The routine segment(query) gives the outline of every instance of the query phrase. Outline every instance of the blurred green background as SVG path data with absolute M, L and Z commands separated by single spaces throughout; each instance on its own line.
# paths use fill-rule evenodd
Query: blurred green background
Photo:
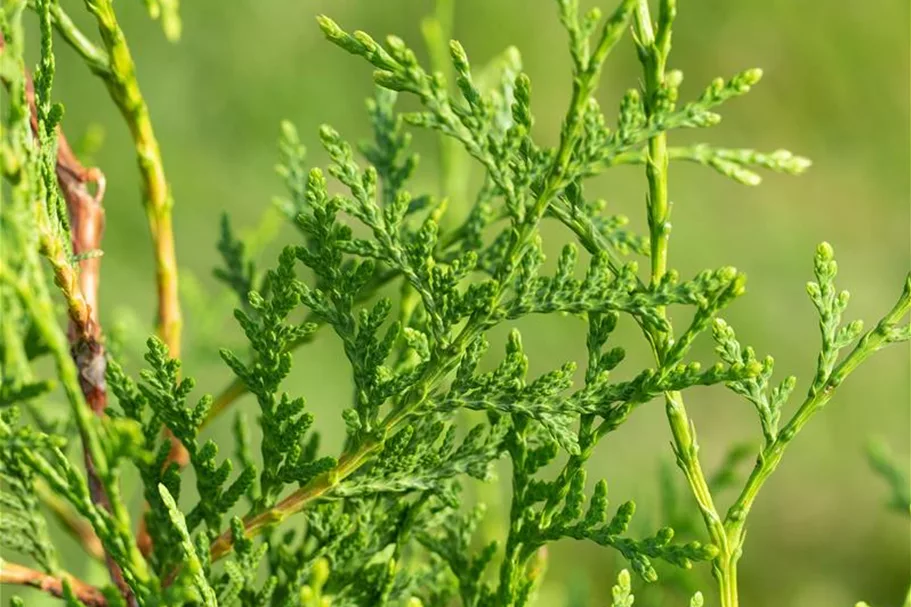
M 806 382 L 815 364 L 818 341 L 814 312 L 804 292 L 816 243 L 828 239 L 838 253 L 841 285 L 854 293 L 849 317 L 873 321 L 892 304 L 909 265 L 909 2 L 854 0 L 840 3 L 708 0 L 680 3 L 670 67 L 684 70 L 683 99 L 695 97 L 713 77 L 760 65 L 766 77 L 750 94 L 723 107 L 723 124 L 708 131 L 671 135 L 671 141 L 690 142 L 697 136 L 714 143 L 771 150 L 781 146 L 814 159 L 814 167 L 801 178 L 765 174 L 760 188 L 745 188 L 698 166 L 672 166 L 670 194 L 675 205 L 671 265 L 687 276 L 703 268 L 732 264 L 749 274 L 748 292 L 726 315 L 744 342 L 776 357 L 780 377 L 794 372 Z M 376 37 L 398 33 L 426 59 L 418 23 L 434 9 L 432 1 L 199 0 L 183 2 L 184 39 L 169 45 L 137 2 L 117 2 L 157 130 L 175 200 L 174 216 L 186 311 L 186 373 L 198 377 L 202 391 L 217 392 L 230 374 L 217 358 L 215 346 L 242 343 L 229 314 L 230 303 L 212 278 L 219 214 L 225 210 L 242 230 L 256 227 L 282 185 L 273 170 L 279 121 L 288 118 L 298 126 L 316 166 L 325 162 L 315 138 L 319 124 L 330 123 L 352 141 L 368 135 L 364 101 L 372 90 L 369 66 L 323 41 L 313 16 L 326 12 L 347 29 L 364 29 Z M 848 380 L 833 403 L 802 433 L 758 501 L 752 520 L 741 574 L 744 605 L 847 606 L 862 598 L 878 606 L 899 605 L 911 570 L 908 522 L 885 509 L 886 488 L 865 464 L 864 445 L 873 436 L 882 437 L 904 463 L 909 455 L 909 349 L 899 346 L 882 353 Z M 66 106 L 65 128 L 73 140 L 99 126 L 107 136 L 91 159 L 108 175 L 101 314 L 108 326 L 127 320 L 135 352 L 151 326 L 154 304 L 151 256 L 129 136 L 100 83 L 60 40 L 55 94 Z M 554 144 L 569 91 L 569 63 L 565 40 L 551 0 L 456 0 L 455 34 L 478 66 L 510 44 L 518 46 L 531 79 L 538 140 Z M 635 498 L 639 506 L 637 533 L 659 525 L 658 474 L 672 459 L 662 405 L 657 401 L 640 408 L 625 427 L 598 447 L 589 478 L 609 478 L 613 503 Z M 306 395 L 329 449 L 339 448 L 342 429 L 340 413 L 350 392 L 347 363 L 329 331 L 298 355 L 290 391 Z M 567 542 L 554 547 L 539 605 L 604 605 L 621 563 L 611 551 Z M 733 442 L 757 439 L 759 426 L 749 406 L 724 390 L 695 391 L 687 402 L 697 425 L 705 465 L 713 467 Z M 574 318 L 536 318 L 520 323 L 535 374 L 584 357 L 583 325 Z M 620 168 L 589 186 L 641 231 L 644 225 L 644 179 L 640 168 Z M 610 118 L 623 91 L 637 85 L 638 71 L 630 38 L 608 62 L 598 97 Z M 420 132 L 414 141 L 423 158 L 413 191 L 438 193 L 436 138 Z M 632 354 L 620 373 L 632 373 L 646 358 L 634 330 L 621 332 Z M 286 228 L 264 249 L 261 266 L 272 265 L 278 247 L 296 236 Z M 653 589 L 642 593 L 638 604 L 684 604 Z M 714 585 L 704 565 L 693 578 L 714 605 Z M 549 228 L 548 250 L 557 251 L 564 232 Z M 228 417 L 210 431 L 227 439 Z M 101 582 L 105 572 L 88 568 L 80 573 Z M 711 345 L 703 341 L 697 354 L 708 361 Z M 247 398 L 239 406 L 252 413 L 255 405 Z M 70 12 L 81 13 L 81 3 L 68 2 Z

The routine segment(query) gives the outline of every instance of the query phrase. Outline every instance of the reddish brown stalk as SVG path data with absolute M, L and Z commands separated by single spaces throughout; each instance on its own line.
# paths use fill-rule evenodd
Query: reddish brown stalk
M 62 578 L 52 576 L 24 566 L 0 560 L 0 584 L 7 584 L 27 586 L 41 590 L 59 598 L 64 596 L 63 582 Z M 99 589 L 71 576 L 67 576 L 66 580 L 76 597 L 84 604 L 89 607 L 107 607 L 108 601 Z
M 100 256 L 91 254 L 100 249 L 104 226 L 104 210 L 101 203 L 105 192 L 105 177 L 98 168 L 83 166 L 73 152 L 62 130 L 58 128 L 56 174 L 59 186 L 66 202 L 70 221 L 73 254 L 86 256 L 80 263 L 75 285 L 66 285 L 81 295 L 82 304 L 78 313 L 70 313 L 68 333 L 72 356 L 78 370 L 80 386 L 87 403 L 96 415 L 103 416 L 108 405 L 105 380 L 106 360 L 98 314 L 98 292 L 100 280 Z M 94 502 L 111 512 L 111 504 L 89 452 L 86 448 L 84 454 L 90 492 Z M 109 554 L 105 554 L 105 561 L 112 580 L 130 607 L 136 607 L 138 603 L 119 566 Z M 32 129 L 37 134 L 39 128 L 33 83 L 27 74 L 26 90 L 30 108 Z M 94 195 L 89 188 L 90 184 L 94 185 Z
M 136 66 L 115 12 L 113 0 L 94 0 L 86 4 L 98 27 L 104 52 L 93 48 L 92 43 L 69 36 L 64 31 L 64 36 L 86 59 L 91 70 L 100 76 L 129 129 L 134 145 L 141 183 L 142 199 L 152 240 L 155 264 L 158 308 L 157 332 L 168 348 L 172 357 L 179 358 L 182 321 L 178 288 L 178 271 L 172 221 L 173 202 L 165 174 L 159 146 L 152 124 L 149 110 L 136 78 Z M 182 445 L 169 433 L 165 434 L 171 445 L 171 460 L 185 466 L 187 454 Z M 137 542 L 143 553 L 148 554 L 151 549 L 151 542 L 142 519 Z M 86 47 L 91 48 L 87 56 Z

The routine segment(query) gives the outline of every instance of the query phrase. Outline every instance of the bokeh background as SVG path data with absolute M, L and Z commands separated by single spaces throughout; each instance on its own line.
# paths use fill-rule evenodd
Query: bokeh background
M 750 94 L 723 107 L 723 124 L 708 131 L 671 135 L 672 142 L 692 142 L 696 136 L 718 144 L 772 150 L 782 146 L 812 158 L 815 166 L 801 178 L 766 174 L 762 186 L 748 189 L 697 166 L 672 166 L 671 189 L 674 206 L 671 264 L 686 276 L 706 267 L 734 264 L 749 275 L 748 292 L 726 315 L 744 341 L 775 356 L 780 377 L 793 372 L 802 378 L 797 394 L 806 389 L 819 343 L 814 312 L 804 292 L 816 243 L 827 239 L 837 249 L 841 286 L 853 292 L 848 317 L 873 321 L 893 303 L 911 259 L 909 248 L 909 3 L 878 0 L 820 2 L 704 0 L 680 5 L 671 65 L 684 71 L 683 99 L 695 97 L 713 77 L 760 65 L 766 77 Z M 200 391 L 217 392 L 230 375 L 217 356 L 216 346 L 242 344 L 229 313 L 231 302 L 211 276 L 221 212 L 261 245 L 262 267 L 270 266 L 280 245 L 297 237 L 270 212 L 272 196 L 283 193 L 274 169 L 279 122 L 286 118 L 298 125 L 314 166 L 325 163 L 316 139 L 318 125 L 329 122 L 352 141 L 368 135 L 364 99 L 373 92 L 369 66 L 323 41 L 313 17 L 326 12 L 347 29 L 364 29 L 377 37 L 398 33 L 426 59 L 418 23 L 435 9 L 431 0 L 307 0 L 184 1 L 182 41 L 169 45 L 138 2 L 117 2 L 157 130 L 175 200 L 174 216 L 186 317 L 185 373 L 199 378 Z M 905 465 L 909 458 L 909 349 L 898 346 L 877 356 L 846 383 L 830 406 L 802 432 L 756 504 L 741 570 L 743 605 L 848 606 L 861 599 L 882 607 L 901 603 L 911 571 L 908 520 L 885 509 L 886 487 L 865 463 L 864 446 L 873 437 L 881 437 Z M 154 307 L 152 261 L 129 137 L 104 88 L 60 40 L 55 95 L 66 105 L 65 129 L 108 176 L 102 291 L 103 322 L 124 327 L 128 351 L 138 352 L 152 322 Z M 569 91 L 567 46 L 551 0 L 455 0 L 455 34 L 479 66 L 510 44 L 519 47 L 532 84 L 537 138 L 554 144 Z M 589 478 L 609 478 L 613 503 L 632 498 L 640 505 L 636 532 L 652 530 L 661 520 L 658 477 L 672 459 L 662 405 L 657 401 L 640 408 L 625 427 L 598 447 Z M 299 354 L 289 390 L 306 396 L 329 449 L 336 450 L 343 434 L 340 413 L 350 393 L 347 363 L 332 335 L 328 332 Z M 579 543 L 559 543 L 553 550 L 539 605 L 604 605 L 621 563 L 611 551 Z M 733 442 L 758 440 L 759 426 L 749 405 L 721 389 L 697 391 L 687 401 L 697 426 L 705 465 L 713 468 Z M 520 324 L 535 374 L 584 357 L 583 324 L 572 318 L 534 318 Z M 589 186 L 640 230 L 644 227 L 644 178 L 639 168 L 620 168 Z M 624 90 L 637 85 L 638 71 L 630 38 L 608 62 L 598 97 L 610 118 Z M 439 194 L 436 138 L 417 132 L 414 143 L 423 158 L 413 190 Z M 637 605 L 684 604 L 674 591 L 643 589 Z M 631 351 L 627 374 L 647 359 L 635 333 L 627 326 L 620 335 Z M 700 566 L 692 580 L 717 605 L 707 566 Z M 101 583 L 105 573 L 88 564 L 78 573 Z M 557 251 L 564 233 L 548 228 L 550 251 Z M 697 354 L 708 361 L 711 344 L 702 342 Z M 228 418 L 211 433 L 227 438 Z M 681 486 L 680 509 L 694 511 Z M 237 405 L 253 414 L 255 405 L 247 398 Z M 81 3 L 68 2 L 70 12 L 81 13 Z

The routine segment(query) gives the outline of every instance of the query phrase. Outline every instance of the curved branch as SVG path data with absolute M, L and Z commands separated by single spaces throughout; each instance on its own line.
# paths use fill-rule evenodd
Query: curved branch
M 101 590 L 68 574 L 65 578 L 57 577 L 13 563 L 0 559 L 0 584 L 20 585 L 38 589 L 58 598 L 64 598 L 64 578 L 77 598 L 88 607 L 107 607 L 108 602 Z
M 93 255 L 100 247 L 104 224 L 104 213 L 101 203 L 105 190 L 105 178 L 100 169 L 84 167 L 72 151 L 61 129 L 58 126 L 55 174 L 70 217 L 72 248 L 74 253 L 85 257 L 79 264 L 78 271 L 62 246 L 57 243 L 52 246 L 43 245 L 54 269 L 55 279 L 66 300 L 69 321 L 68 338 L 71 354 L 77 369 L 79 386 L 86 402 L 97 416 L 104 416 L 107 400 L 105 381 L 106 362 L 97 312 L 100 275 L 100 260 L 98 255 Z M 85 446 L 84 457 L 93 501 L 111 511 L 112 503 L 99 474 L 90 448 Z M 135 599 L 120 567 L 108 554 L 104 556 L 112 579 L 130 605 L 135 605 Z M 25 72 L 25 94 L 29 109 L 31 130 L 38 136 L 40 129 L 34 86 L 30 74 Z M 5 49 L 5 39 L 0 33 L 0 50 Z M 89 184 L 94 184 L 95 193 L 90 192 Z
M 111 0 L 86 0 L 86 7 L 95 19 L 104 48 L 103 53 L 90 44 L 85 37 L 75 37 L 78 30 L 70 27 L 69 36 L 64 31 L 64 37 L 83 57 L 90 69 L 102 78 L 112 99 L 122 115 L 132 136 L 142 184 L 142 199 L 152 239 L 155 260 L 158 307 L 157 331 L 174 358 L 180 358 L 182 321 L 178 289 L 178 270 L 171 212 L 173 201 L 165 174 L 159 145 L 152 125 L 148 107 L 140 89 L 136 75 L 136 66 L 119 23 Z M 182 444 L 169 433 L 165 433 L 171 444 L 170 461 L 176 461 L 182 468 L 187 463 L 188 455 Z M 143 518 L 137 540 L 142 554 L 147 556 L 153 548 Z M 67 24 L 61 19 L 66 15 L 60 11 L 53 16 L 59 29 Z M 106 65 L 100 64 L 106 58 Z
M 82 32 L 69 16 L 58 4 L 54 3 L 50 8 L 54 28 L 61 36 L 83 59 L 94 73 L 104 76 L 110 72 L 110 61 L 107 53 L 96 46 L 87 35 Z

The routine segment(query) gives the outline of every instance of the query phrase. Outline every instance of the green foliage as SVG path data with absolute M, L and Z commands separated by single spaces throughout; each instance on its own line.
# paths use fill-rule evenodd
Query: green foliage
M 0 456 L 0 476 L 4 482 L 0 490 L 0 504 L 4 516 L 0 521 L 0 544 L 6 550 L 28 555 L 46 572 L 57 570 L 57 558 L 55 550 L 48 535 L 46 523 L 40 512 L 40 507 L 35 488 L 35 473 L 16 454 L 15 449 L 5 440 Z M 10 427 L 16 425 L 18 413 L 16 408 L 3 411 L 0 430 L 5 433 L 10 431 Z
M 63 110 L 51 101 L 53 73 L 52 24 L 107 83 L 117 101 L 139 92 L 123 66 L 128 55 L 109 0 L 86 1 L 113 55 L 94 49 L 53 0 L 35 2 L 42 44 L 35 85 L 37 129 L 30 130 L 23 57 L 22 2 L 6 1 L 1 12 L 5 45 L 0 64 L 10 94 L 0 161 L 11 198 L 0 214 L 2 237 L 9 243 L 0 262 L 1 358 L 0 464 L 3 544 L 59 578 L 65 600 L 77 605 L 85 589 L 59 569 L 34 486 L 39 478 L 86 520 L 103 547 L 113 579 L 103 604 L 162 605 L 513 607 L 532 604 L 546 567 L 548 545 L 569 539 L 614 550 L 646 584 L 658 581 L 660 571 L 711 563 L 724 607 L 737 606 L 736 564 L 744 549 L 746 521 L 757 495 L 796 435 L 859 364 L 889 344 L 909 340 L 910 277 L 897 304 L 866 334 L 860 321 L 841 324 L 849 295 L 836 292 L 834 252 L 820 244 L 808 293 L 818 313 L 822 346 L 806 398 L 786 417 L 796 378 L 773 382 L 774 360 L 742 345 L 722 315 L 745 290 L 745 275 L 726 265 L 685 278 L 668 266 L 668 165 L 679 160 L 697 162 L 748 186 L 759 183 L 758 168 L 798 175 L 810 161 L 781 150 L 770 153 L 700 144 L 668 148 L 667 133 L 717 125 L 719 105 L 747 93 L 762 77 L 756 68 L 709 83 L 693 101 L 680 101 L 681 72 L 666 69 L 677 4 L 663 0 L 654 23 L 645 1 L 625 0 L 605 19 L 596 8 L 581 16 L 575 0 L 558 0 L 558 16 L 568 35 L 573 88 L 556 147 L 533 139 L 532 88 L 516 50 L 509 48 L 489 70 L 473 70 L 464 47 L 452 41 L 446 71 L 421 67 L 415 51 L 394 35 L 381 44 L 363 32 L 348 33 L 326 16 L 318 22 L 329 41 L 375 67 L 376 96 L 366 104 L 374 138 L 354 147 L 329 125 L 318 130 L 329 167 L 310 169 L 294 126 L 281 125 L 279 172 L 289 192 L 275 204 L 300 238 L 284 247 L 274 268 L 260 274 L 255 253 L 223 217 L 216 276 L 240 301 L 234 315 L 250 347 L 219 352 L 237 380 L 220 396 L 189 399 L 195 385 L 159 337 L 147 340 L 146 368 L 134 376 L 122 356 L 109 356 L 106 390 L 117 401 L 98 416 L 88 407 L 85 376 L 57 319 L 47 266 L 74 322 L 86 304 L 79 297 L 65 197 L 56 180 L 56 132 Z M 637 538 L 632 500 L 611 508 L 605 479 L 588 486 L 588 461 L 638 409 L 664 398 L 674 454 L 692 501 L 669 479 L 662 484 L 668 526 Z M 311 343 L 321 327 L 330 326 L 350 365 L 353 394 L 337 408 L 345 426 L 344 446 L 337 456 L 326 454 L 305 400 L 286 391 L 296 348 Z M 723 387 L 746 399 L 759 415 L 762 441 L 752 473 L 743 481 L 737 467 L 756 447 L 735 444 L 715 474 L 706 477 L 683 395 L 695 387 Z M 430 129 L 483 168 L 483 184 L 472 197 L 457 191 L 459 224 L 447 199 L 410 191 L 419 164 L 409 142 L 412 129 Z M 515 320 L 555 313 L 586 326 L 586 357 L 532 377 Z M 638 235 L 585 194 L 585 181 L 621 164 L 645 164 L 649 236 Z M 603 64 L 629 27 L 643 72 L 642 86 L 625 94 L 612 127 L 595 99 Z M 234 459 L 220 459 L 217 442 L 204 439 L 203 427 L 244 391 L 256 398 L 258 432 L 236 415 Z M 73 419 L 60 425 L 44 419 L 35 407 L 52 388 L 40 357 L 50 356 Z M 141 550 L 120 480 L 138 470 L 151 549 Z M 471 488 L 494 480 L 501 469 L 509 492 L 508 512 L 469 508 Z M 654 362 L 636 366 L 627 361 L 615 330 L 621 319 L 640 329 Z M 572 236 L 551 269 L 545 261 L 544 220 Z M 146 2 L 170 39 L 181 33 L 176 2 Z M 896 507 L 908 511 L 907 483 L 877 454 L 873 463 L 890 482 Z M 630 574 L 623 569 L 612 592 L 615 607 L 633 605 Z M 718 361 L 696 361 L 692 346 L 712 335 Z M 719 492 L 739 492 L 727 514 L 715 508 Z M 503 355 L 487 354 L 500 329 L 509 329 Z M 486 516 L 504 531 L 494 540 L 480 531 Z M 192 473 L 183 470 L 171 440 L 182 447 Z M 399 96 L 409 96 L 414 111 L 400 111 Z M 68 455 L 80 445 L 85 469 Z
M 903 471 L 898 463 L 885 445 L 880 442 L 871 442 L 867 451 L 869 463 L 873 470 L 887 483 L 890 496 L 888 502 L 889 507 L 898 513 L 906 516 L 911 515 L 911 483 L 908 478 L 907 472 Z
M 635 601 L 635 598 L 632 593 L 631 582 L 631 578 L 629 572 L 624 569 L 619 574 L 617 580 L 617 585 L 613 586 L 612 591 L 612 600 L 611 607 L 632 607 Z M 702 607 L 704 603 L 703 595 L 699 592 L 694 594 L 689 603 L 689 607 Z
M 213 272 L 214 276 L 231 289 L 237 296 L 242 306 L 248 306 L 249 302 L 248 296 L 253 289 L 256 281 L 254 261 L 247 256 L 245 243 L 238 238 L 232 230 L 228 215 L 223 215 L 221 225 L 221 237 L 217 244 L 218 249 L 224 261 L 224 268 L 216 268 Z
M 226 486 L 233 467 L 230 460 L 217 463 L 218 446 L 211 440 L 201 443 L 198 439 L 199 428 L 206 418 L 211 404 L 211 397 L 205 395 L 195 406 L 189 407 L 186 401 L 195 384 L 191 378 L 178 379 L 179 363 L 169 358 L 167 349 L 158 338 L 150 338 L 145 359 L 152 369 L 141 371 L 142 382 L 137 386 L 113 360 L 108 371 L 109 387 L 117 397 L 125 415 L 142 427 L 142 450 L 133 458 L 143 480 L 145 498 L 152 506 L 147 513 L 146 521 L 154 541 L 159 567 L 175 566 L 184 558 L 172 513 L 162 495 L 162 486 L 172 500 L 180 496 L 181 476 L 177 463 L 167 463 L 171 446 L 168 440 L 163 440 L 163 428 L 179 440 L 188 453 L 190 462 L 196 474 L 196 490 L 200 500 L 181 523 L 189 532 L 204 524 L 209 535 L 216 536 L 223 526 L 224 516 L 251 487 L 254 481 L 255 469 L 249 463 L 230 485 Z
M 214 592 L 207 580 L 204 566 L 191 539 L 183 514 L 178 510 L 176 502 L 164 485 L 159 485 L 160 496 L 175 529 L 180 539 L 179 547 L 183 555 L 183 573 L 191 577 L 190 583 L 198 595 L 194 599 L 206 607 L 217 607 L 218 603 Z M 200 546 L 202 554 L 206 554 L 207 545 L 203 542 Z
M 174 41 L 178 40 L 181 34 L 182 26 L 181 20 L 179 14 L 179 0 L 144 0 L 150 17 L 153 19 L 160 20 L 165 35 L 169 40 Z
M 290 373 L 291 365 L 290 345 L 316 329 L 312 324 L 291 325 L 285 324 L 286 316 L 300 302 L 293 271 L 293 259 L 287 251 L 283 255 L 278 269 L 269 273 L 266 279 L 272 287 L 266 300 L 255 290 L 248 294 L 251 314 L 237 309 L 236 316 L 257 355 L 254 364 L 246 365 L 230 352 L 223 351 L 222 356 L 235 373 L 256 396 L 262 411 L 261 424 L 265 433 L 261 448 L 263 465 L 258 492 L 263 507 L 270 507 L 285 484 L 295 482 L 304 484 L 319 473 L 332 467 L 335 463 L 332 458 L 315 459 L 319 444 L 316 433 L 305 443 L 304 437 L 313 420 L 312 415 L 304 411 L 304 402 L 302 398 L 292 399 L 287 393 L 277 394 L 281 381 Z M 204 420 L 208 411 L 204 411 L 199 418 L 200 422 Z

